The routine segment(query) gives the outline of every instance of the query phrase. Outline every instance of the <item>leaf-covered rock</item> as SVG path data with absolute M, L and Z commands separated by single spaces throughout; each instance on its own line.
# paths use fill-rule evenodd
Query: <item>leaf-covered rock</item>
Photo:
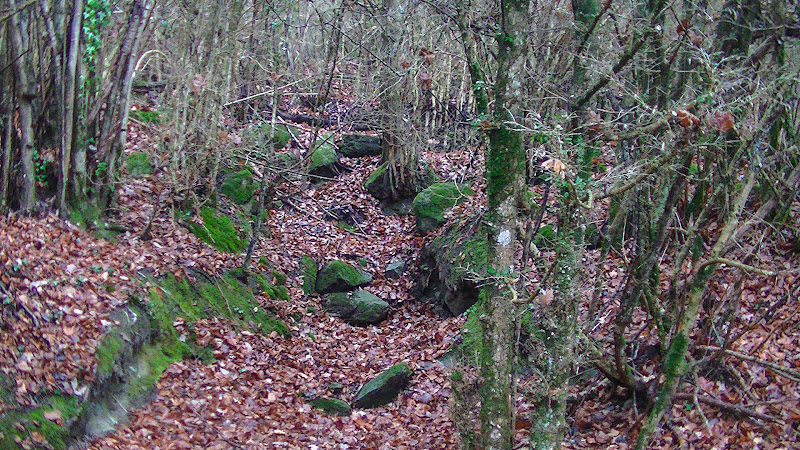
M 382 300 L 370 292 L 363 290 L 359 290 L 351 292 L 338 292 L 327 294 L 327 301 L 323 307 L 327 312 L 341 318 L 346 322 L 352 325 L 360 326 L 377 324 L 386 318 L 389 307 L 388 303 Z
M 413 207 L 418 232 L 423 235 L 440 227 L 445 223 L 444 212 L 448 209 L 466 200 L 466 197 L 473 194 L 472 190 L 467 186 L 460 185 L 455 183 L 435 183 L 421 192 L 414 198 Z
M 372 282 L 372 276 L 363 270 L 352 266 L 342 261 L 336 260 L 327 264 L 317 273 L 316 284 L 316 292 L 323 294 L 334 292 L 344 292 L 353 290 L 357 288 L 365 286 Z
M 407 386 L 412 374 L 410 367 L 404 361 L 389 368 L 367 383 L 359 390 L 354 399 L 352 404 L 354 408 L 371 408 L 381 406 L 392 402 L 400 392 Z

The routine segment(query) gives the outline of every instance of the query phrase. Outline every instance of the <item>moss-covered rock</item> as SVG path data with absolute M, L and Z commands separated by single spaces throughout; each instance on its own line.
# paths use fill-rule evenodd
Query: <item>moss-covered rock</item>
M 134 152 L 129 155 L 126 160 L 126 166 L 129 173 L 137 178 L 152 173 L 152 167 L 148 153 L 140 152 Z
M 339 175 L 345 168 L 339 161 L 339 156 L 333 143 L 330 136 L 327 135 L 315 144 L 315 148 L 310 159 L 310 163 L 308 171 L 310 175 L 328 178 L 333 178 Z
M 386 200 L 392 198 L 392 194 L 387 173 L 386 175 L 387 164 L 383 163 L 369 176 L 365 182 L 365 188 L 370 195 L 379 200 Z
M 351 413 L 351 407 L 345 402 L 335 398 L 320 397 L 310 401 L 310 404 L 314 407 L 320 409 L 329 414 L 343 416 L 349 416 Z
M 217 213 L 213 208 L 206 207 L 201 210 L 201 214 L 204 224 L 199 224 L 192 222 L 188 223 L 189 230 L 196 235 L 201 240 L 213 246 L 222 251 L 234 253 L 241 252 L 247 246 L 247 241 L 239 236 L 238 232 L 228 217 Z
M 365 189 L 375 198 L 382 201 L 391 200 L 393 195 L 392 191 L 391 182 L 387 169 L 387 164 L 383 163 L 371 174 L 365 182 Z M 436 181 L 437 177 L 435 173 L 426 163 L 420 162 L 422 172 L 417 175 L 415 180 L 411 180 L 406 186 L 399 186 L 397 193 L 399 201 L 408 198 L 413 198 L 420 191 L 430 186 Z
M 448 226 L 445 232 L 423 247 L 419 259 L 420 271 L 412 290 L 413 295 L 419 300 L 431 303 L 438 312 L 444 315 L 460 315 L 479 300 L 479 280 L 486 276 L 487 246 L 487 230 L 479 219 L 468 219 Z
M 352 134 L 344 134 L 338 146 L 340 154 L 345 157 L 358 158 L 368 156 L 377 156 L 382 154 L 381 141 L 381 137 L 356 133 Z
M 254 195 L 256 187 L 252 174 L 249 170 L 245 169 L 238 172 L 228 174 L 224 179 L 219 191 L 225 196 L 229 198 L 236 203 L 241 205 L 247 203 Z
M 370 292 L 363 290 L 358 290 L 351 292 L 339 292 L 327 294 L 327 302 L 323 305 L 324 310 L 333 315 L 341 318 L 346 322 L 352 325 L 361 326 L 378 324 L 385 319 L 388 312 L 389 307 L 388 303 L 382 300 Z
M 359 390 L 354 399 L 352 404 L 354 408 L 371 408 L 381 406 L 389 403 L 393 401 L 402 389 L 406 387 L 411 378 L 412 372 L 409 366 L 404 361 L 389 368 L 367 383 Z
M 42 398 L 35 409 L 6 409 L 0 417 L 0 448 L 6 449 L 25 448 L 46 448 L 45 442 L 51 448 L 59 450 L 68 448 L 70 441 L 70 432 L 71 426 L 77 419 L 82 411 L 81 400 L 75 396 L 60 394 L 54 394 Z
M 298 128 L 281 124 L 276 124 L 275 129 L 275 142 L 274 149 L 281 149 L 287 146 L 292 139 L 300 134 L 301 130 Z M 268 139 L 270 135 L 271 128 L 271 124 L 264 124 L 261 128 L 262 133 Z
M 368 273 L 361 269 L 351 266 L 345 262 L 336 260 L 327 264 L 317 273 L 316 286 L 316 292 L 323 294 L 334 292 L 344 292 L 368 285 L 372 280 L 372 276 Z
M 253 329 L 266 335 L 274 331 L 285 336 L 289 335 L 288 327 L 259 305 L 251 289 L 236 278 L 235 274 L 228 274 L 218 279 L 201 280 L 190 284 L 188 280 L 178 280 L 171 276 L 161 282 L 159 290 L 151 291 L 152 309 L 157 311 L 158 316 L 174 321 L 174 317 L 180 317 L 190 323 L 202 318 L 215 317 L 225 317 L 241 328 Z M 261 277 L 265 286 L 273 285 Z
M 444 212 L 448 209 L 465 200 L 467 196 L 473 195 L 472 190 L 468 186 L 460 185 L 453 183 L 436 183 L 422 191 L 414 198 L 413 207 L 418 232 L 423 235 L 440 227 L 445 223 Z
M 303 256 L 300 263 L 303 275 L 303 290 L 306 295 L 310 295 L 316 291 L 316 282 L 319 268 L 317 262 L 308 256 Z

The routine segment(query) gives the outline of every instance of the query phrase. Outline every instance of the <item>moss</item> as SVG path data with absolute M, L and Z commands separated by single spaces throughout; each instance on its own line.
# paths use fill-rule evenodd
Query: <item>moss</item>
M 234 253 L 241 252 L 247 246 L 247 241 L 241 238 L 228 217 L 216 213 L 214 209 L 206 207 L 201 210 L 201 216 L 205 224 L 202 225 L 191 222 L 188 224 L 190 231 L 194 233 L 198 238 L 222 251 Z
M 238 172 L 227 175 L 224 180 L 220 188 L 221 193 L 239 205 L 247 203 L 254 195 L 256 187 L 251 172 L 245 169 Z
M 295 127 L 289 127 L 279 124 L 275 126 L 275 143 L 274 148 L 279 149 L 284 148 L 294 136 L 298 136 L 301 130 Z M 271 124 L 264 124 L 261 128 L 265 136 L 269 138 L 271 130 Z
M 540 227 L 536 234 L 534 238 L 534 243 L 539 249 L 546 250 L 554 250 L 556 243 L 556 235 L 552 224 L 548 224 Z
M 317 143 L 311 156 L 311 160 L 309 168 L 309 172 L 314 173 L 326 167 L 334 165 L 338 159 L 336 149 L 329 139 L 324 138 Z
M 349 416 L 351 413 L 351 409 L 349 405 L 342 400 L 331 398 L 320 397 L 313 400 L 309 403 L 314 407 L 320 409 L 330 414 L 344 416 Z
M 401 362 L 389 368 L 365 384 L 356 395 L 353 401 L 353 407 L 360 408 L 370 408 L 384 405 L 393 401 L 400 390 L 406 386 L 411 377 L 412 372 L 407 363 Z
M 126 386 L 126 392 L 133 398 L 137 398 L 147 394 L 156 384 L 165 370 L 174 362 L 180 361 L 185 357 L 183 349 L 177 347 L 166 342 L 151 344 L 146 344 L 139 353 L 138 361 L 140 372 L 139 376 L 132 379 Z
M 490 205 L 499 203 L 502 197 L 511 195 L 510 187 L 516 175 L 524 172 L 524 163 L 525 159 L 523 143 L 521 133 L 517 132 L 506 127 L 502 126 L 490 132 L 490 150 L 486 161 L 487 181 L 487 194 Z
M 387 164 L 383 163 L 377 167 L 375 171 L 369 176 L 365 182 L 365 187 L 368 191 L 369 187 L 382 178 L 387 168 Z
M 464 201 L 466 197 L 473 194 L 472 190 L 467 186 L 460 185 L 453 183 L 435 183 L 418 194 L 413 201 L 413 209 L 416 219 L 418 228 L 421 232 L 425 233 L 439 227 L 445 223 L 444 215 L 444 211 Z
M 105 336 L 96 350 L 97 366 L 97 376 L 101 379 L 105 379 L 112 373 L 114 365 L 119 358 L 118 357 L 123 344 L 122 339 L 118 332 L 113 331 L 105 335 Z
M 324 266 L 317 274 L 316 287 L 317 292 L 322 293 L 347 291 L 368 284 L 372 281 L 372 276 L 359 268 L 356 268 L 342 261 L 335 260 Z
M 160 123 L 160 118 L 161 114 L 159 112 L 150 110 L 151 111 L 146 111 L 139 110 L 135 111 L 129 111 L 129 118 L 139 122 L 156 124 Z
M 79 398 L 66 395 L 55 394 L 45 397 L 39 404 L 40 406 L 34 409 L 25 411 L 7 411 L 0 418 L 0 448 L 6 448 L 11 449 L 20 447 L 14 440 L 29 438 L 31 433 L 36 432 L 41 434 L 53 449 L 66 449 L 69 441 L 70 436 L 68 427 L 78 416 L 81 412 L 81 403 Z M 45 418 L 45 414 L 54 410 L 59 411 L 61 416 L 60 424 Z
M 304 278 L 303 285 L 303 290 L 306 296 L 310 295 L 316 291 L 316 282 L 318 271 L 318 265 L 313 259 L 307 256 L 303 256 L 300 263 L 303 273 Z
M 161 287 L 164 294 L 160 299 L 153 298 L 154 305 L 153 309 L 157 309 L 156 301 L 161 300 L 161 325 L 168 321 L 170 327 L 175 317 L 181 317 L 188 322 L 193 322 L 200 318 L 205 318 L 214 316 L 228 318 L 242 328 L 254 329 L 266 335 L 274 331 L 285 336 L 290 335 L 287 326 L 274 317 L 261 307 L 250 289 L 232 275 L 228 274 L 214 281 L 201 281 L 190 285 L 186 280 L 179 281 L 171 276 L 161 282 Z
M 152 173 L 152 168 L 148 153 L 143 152 L 134 152 L 127 157 L 126 162 L 126 166 L 129 173 L 134 176 L 137 177 Z

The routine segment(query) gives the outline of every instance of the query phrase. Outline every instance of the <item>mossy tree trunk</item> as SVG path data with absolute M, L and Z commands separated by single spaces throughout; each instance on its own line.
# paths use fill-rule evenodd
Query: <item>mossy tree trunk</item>
M 525 154 L 522 134 L 513 128 L 514 117 L 522 117 L 522 91 L 526 52 L 528 44 L 527 29 L 529 4 L 524 0 L 503 0 L 501 4 L 501 15 L 497 57 L 498 65 L 494 95 L 493 116 L 489 137 L 489 152 L 486 162 L 487 192 L 488 270 L 492 277 L 484 289 L 485 314 L 482 318 L 483 344 L 481 359 L 481 427 L 482 449 L 511 449 L 513 444 L 512 407 L 511 389 L 514 354 L 515 283 L 519 277 L 515 263 L 515 245 L 517 237 L 518 201 L 523 186 L 525 174 Z

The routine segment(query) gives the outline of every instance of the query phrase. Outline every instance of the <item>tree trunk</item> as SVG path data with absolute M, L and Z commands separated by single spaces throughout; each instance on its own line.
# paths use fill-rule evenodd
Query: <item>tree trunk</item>
M 72 161 L 72 152 L 75 122 L 75 101 L 78 94 L 76 87 L 77 65 L 80 43 L 84 2 L 80 0 L 74 1 L 70 29 L 66 62 L 63 109 L 61 151 L 61 162 L 57 200 L 57 205 L 62 215 L 66 214 L 68 209 L 67 199 L 70 176 L 70 168 Z
M 481 434 L 484 449 L 511 449 L 513 442 L 512 411 L 513 405 L 511 395 L 515 306 L 513 300 L 516 296 L 515 283 L 519 276 L 515 267 L 515 249 L 518 215 L 517 206 L 525 175 L 525 153 L 521 133 L 508 126 L 515 117 L 522 117 L 522 90 L 527 43 L 528 3 L 523 0 L 511 0 L 501 2 L 501 29 L 498 35 L 498 67 L 494 96 L 493 123 L 489 135 L 489 152 L 486 163 L 487 190 L 488 268 L 491 279 L 487 284 L 483 293 L 486 304 L 486 315 L 482 319 L 483 331 L 481 403 Z
M 386 175 L 390 184 L 392 201 L 412 197 L 419 191 L 422 175 L 419 160 L 419 151 L 415 142 L 405 108 L 404 97 L 408 92 L 409 75 L 397 64 L 401 56 L 401 34 L 399 26 L 403 21 L 399 10 L 410 5 L 399 5 L 393 0 L 384 0 L 382 15 L 383 21 L 382 44 L 387 53 L 383 57 L 379 86 L 381 120 L 383 160 L 386 164 Z
M 20 209 L 26 214 L 32 213 L 35 205 L 35 174 L 33 162 L 34 143 L 33 126 L 33 115 L 32 100 L 35 96 L 35 90 L 29 76 L 26 57 L 27 49 L 23 41 L 21 33 L 26 27 L 23 11 L 19 10 L 15 0 L 8 0 L 8 5 L 12 12 L 9 27 L 11 55 L 16 79 L 19 125 L 19 139 L 20 155 L 22 166 L 22 187 L 20 199 Z
M 109 99 L 108 109 L 104 118 L 98 143 L 98 154 L 104 155 L 105 165 L 104 175 L 101 181 L 99 204 L 103 210 L 110 206 L 117 179 L 117 167 L 121 158 L 126 140 L 128 115 L 128 105 L 135 66 L 138 56 L 138 47 L 151 13 L 154 0 L 135 0 L 131 7 L 131 11 L 127 29 L 117 61 L 112 94 Z

